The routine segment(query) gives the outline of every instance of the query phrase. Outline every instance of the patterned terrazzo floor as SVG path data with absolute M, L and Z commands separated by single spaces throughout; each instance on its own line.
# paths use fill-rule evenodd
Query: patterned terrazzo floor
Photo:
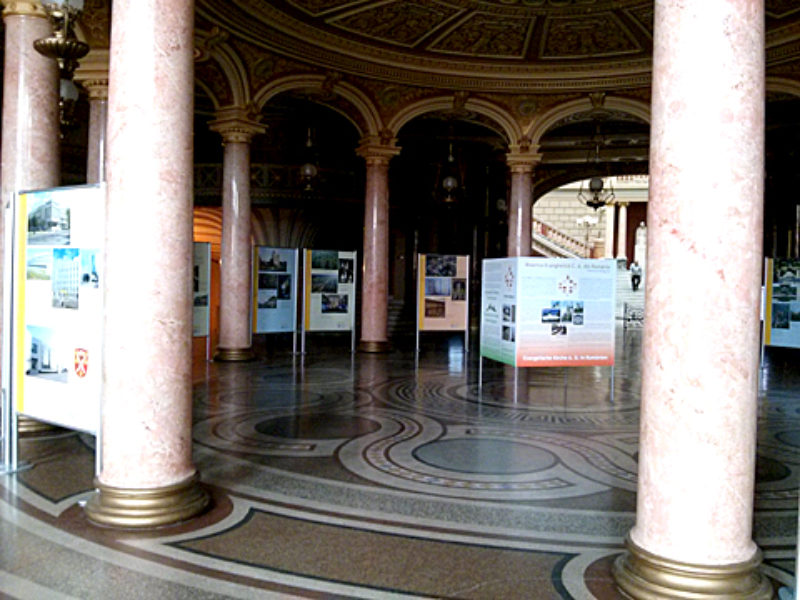
M 258 339 L 263 357 L 253 364 L 195 364 L 195 462 L 214 501 L 210 511 L 189 523 L 144 534 L 106 530 L 88 525 L 79 505 L 92 489 L 94 439 L 71 432 L 23 441 L 19 454 L 34 467 L 0 479 L 0 589 L 11 598 L 244 598 L 292 597 L 323 598 L 618 598 L 610 576 L 610 566 L 634 520 L 638 426 L 640 330 L 618 329 L 616 368 L 518 370 L 463 355 L 459 339 L 426 336 L 420 356 L 403 349 L 384 355 L 349 355 L 349 340 L 319 336 L 303 359 L 284 352 L 284 339 Z M 794 570 L 800 458 L 800 372 L 795 351 L 768 349 L 760 396 L 755 537 L 765 554 L 764 570 L 780 584 L 790 584 Z

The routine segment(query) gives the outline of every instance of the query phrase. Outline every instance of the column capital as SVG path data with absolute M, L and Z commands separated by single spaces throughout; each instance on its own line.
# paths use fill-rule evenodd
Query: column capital
M 96 99 L 107 100 L 108 96 L 109 66 L 109 48 L 101 48 L 99 49 L 92 49 L 85 57 L 81 59 L 79 66 L 75 71 L 74 76 L 74 80 L 84 88 L 89 94 L 90 99 Z
M 221 134 L 224 143 L 249 143 L 254 135 L 264 133 L 267 127 L 258 122 L 258 117 L 252 107 L 246 106 L 232 106 L 221 109 L 216 112 L 216 119 L 209 123 L 209 129 Z
M 373 164 L 388 164 L 392 158 L 400 153 L 401 148 L 396 145 L 396 139 L 387 140 L 379 136 L 365 136 L 356 150 L 358 155 L 365 159 L 368 165 Z
M 4 7 L 2 15 L 4 19 L 7 17 L 16 15 L 27 16 L 35 16 L 47 18 L 47 14 L 39 0 L 4 0 L 2 3 Z
M 542 154 L 526 150 L 522 150 L 517 146 L 513 145 L 510 149 L 511 151 L 506 154 L 506 162 L 512 173 L 525 173 L 529 174 L 533 172 L 534 168 L 541 162 Z

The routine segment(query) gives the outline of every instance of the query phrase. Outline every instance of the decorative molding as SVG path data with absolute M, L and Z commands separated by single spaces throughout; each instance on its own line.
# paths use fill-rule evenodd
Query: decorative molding
M 99 99 L 104 100 L 108 99 L 109 69 L 109 52 L 108 48 L 102 48 L 98 49 L 92 49 L 80 62 L 79 66 L 74 73 L 74 80 L 88 91 L 90 99 Z
M 157 488 L 138 489 L 132 488 L 121 488 L 105 485 L 96 480 L 95 484 L 97 491 L 89 500 L 85 507 L 86 514 L 90 521 L 96 524 L 109 527 L 132 529 L 153 528 L 184 521 L 199 514 L 208 506 L 209 500 L 208 494 L 199 486 L 199 477 L 196 473 L 188 478 L 175 484 Z
M 48 18 L 47 14 L 39 0 L 4 0 L 4 6 L 2 14 L 4 19 L 10 16 L 30 16 Z
M 655 555 L 639 547 L 629 537 L 625 540 L 628 552 L 617 559 L 613 567 L 613 574 L 618 586 L 629 597 L 641 600 L 659 600 L 665 598 L 705 599 L 710 600 L 733 598 L 744 600 L 770 600 L 773 596 L 772 584 L 757 570 L 761 560 L 761 552 L 757 550 L 752 559 L 742 563 L 725 565 L 694 564 L 676 561 Z
M 266 127 L 258 122 L 258 113 L 253 107 L 231 106 L 217 111 L 215 120 L 209 122 L 209 129 L 221 134 L 224 143 L 250 143 L 254 135 L 265 133 Z
M 387 140 L 385 136 L 368 136 L 361 139 L 361 142 L 356 151 L 358 155 L 365 159 L 367 165 L 378 165 L 376 166 L 388 165 L 391 159 L 400 153 L 401 148 L 396 145 L 396 139 Z
M 491 91 L 522 92 L 534 90 L 558 91 L 596 88 L 613 89 L 649 86 L 651 59 L 642 52 L 641 56 L 623 60 L 616 59 L 602 62 L 568 61 L 551 66 L 536 60 L 488 60 L 469 55 L 460 60 L 429 51 L 410 53 L 393 49 L 387 45 L 371 44 L 335 35 L 328 24 L 317 27 L 299 21 L 271 5 L 255 0 L 236 0 L 224 12 L 207 0 L 198 0 L 197 11 L 206 18 L 221 22 L 239 37 L 255 45 L 304 62 L 322 65 L 326 68 L 389 81 L 457 90 L 468 89 Z M 627 6 L 643 5 L 643 1 L 623 3 Z M 254 10 L 254 14 L 245 14 L 246 9 Z

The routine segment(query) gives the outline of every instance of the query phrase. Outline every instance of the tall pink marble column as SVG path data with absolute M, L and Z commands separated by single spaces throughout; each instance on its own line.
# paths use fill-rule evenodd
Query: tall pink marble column
M 388 350 L 388 300 L 389 236 L 389 203 L 388 172 L 390 159 L 401 151 L 394 144 L 382 144 L 378 140 L 364 139 L 358 150 L 358 154 L 366 160 L 366 181 L 363 260 L 361 340 L 358 349 L 365 352 L 381 352 Z
M 5 27 L 2 128 L 2 207 L 9 205 L 17 191 L 47 188 L 58 185 L 60 179 L 58 92 L 58 68 L 55 60 L 44 57 L 33 48 L 33 41 L 51 35 L 52 25 L 38 2 L 6 1 L 3 16 Z M 52 429 L 52 426 L 20 416 L 17 429 L 21 435 Z M 3 244 L 0 235 L 0 265 L 2 260 Z M 3 226 L 0 222 L 0 233 Z
M 252 258 L 250 180 L 250 143 L 253 135 L 264 132 L 265 128 L 257 123 L 247 109 L 240 107 L 231 107 L 218 112 L 216 120 L 210 123 L 210 128 L 222 135 L 224 145 L 222 202 L 223 210 L 220 273 L 220 292 L 219 345 L 214 359 L 220 361 L 238 361 L 251 360 L 254 356 L 251 347 Z
M 615 575 L 620 588 L 632 598 L 771 598 L 771 588 L 757 570 L 761 555 L 752 539 L 759 342 L 759 308 L 762 256 L 764 133 L 764 3 L 750 0 L 729 0 L 710 2 L 656 2 L 648 225 L 648 270 L 644 333 L 637 521 L 628 538 L 628 553 L 615 564 Z
M 198 483 L 198 474 L 192 460 L 191 349 L 192 317 L 192 250 L 193 2 L 189 0 L 115 0 L 112 22 L 108 120 L 104 348 L 102 418 L 102 469 L 96 481 L 97 491 L 85 507 L 89 520 L 106 526 L 151 527 L 184 520 L 203 510 L 209 499 Z
M 613 246 L 614 238 L 615 204 L 607 204 L 604 208 L 605 227 L 604 254 L 604 258 L 614 258 Z
M 87 56 L 82 59 L 80 65 L 74 75 L 74 80 L 79 83 L 87 90 L 89 97 L 89 123 L 87 157 L 87 183 L 95 183 L 105 181 L 105 154 L 108 108 L 108 49 L 92 49 Z
M 628 202 L 621 202 L 616 205 L 619 207 L 617 231 L 617 259 L 627 259 L 627 212 Z
M 541 160 L 541 155 L 517 151 L 513 151 L 507 154 L 507 163 L 511 171 L 511 180 L 510 201 L 508 211 L 508 231 L 507 256 L 530 256 L 532 249 L 532 175 L 535 165 Z

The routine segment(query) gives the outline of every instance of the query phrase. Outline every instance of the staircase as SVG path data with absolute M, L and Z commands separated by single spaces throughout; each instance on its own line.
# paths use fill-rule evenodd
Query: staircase
M 549 224 L 534 217 L 532 227 L 532 248 L 535 254 L 553 258 L 587 258 L 591 256 L 591 246 Z
M 401 299 L 390 298 L 388 303 L 387 326 L 389 340 L 408 337 L 412 339 L 416 331 L 416 309 L 413 302 L 407 302 Z
M 637 291 L 633 291 L 629 271 L 619 265 L 617 276 L 616 309 L 615 314 L 617 319 L 626 319 L 625 310 L 626 304 L 628 308 L 628 321 L 632 316 L 643 315 L 645 299 L 645 284 L 646 274 L 643 270 L 642 280 Z

